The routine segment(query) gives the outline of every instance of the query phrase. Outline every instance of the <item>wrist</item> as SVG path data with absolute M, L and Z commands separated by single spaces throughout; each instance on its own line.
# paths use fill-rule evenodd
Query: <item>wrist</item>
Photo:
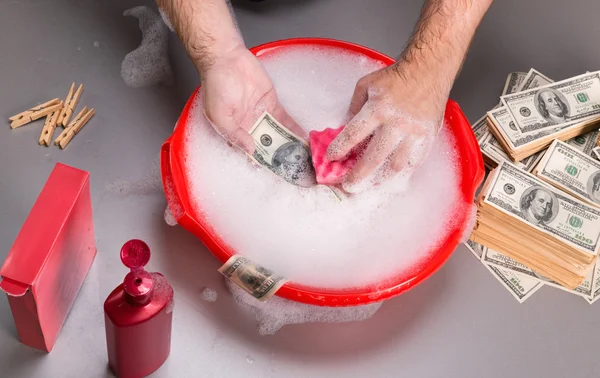
M 243 40 L 238 36 L 232 35 L 234 36 L 222 36 L 217 40 L 213 40 L 211 44 L 191 45 L 186 48 L 201 78 L 205 76 L 210 70 L 215 65 L 221 61 L 229 59 L 231 56 L 239 54 L 239 51 L 246 50 Z

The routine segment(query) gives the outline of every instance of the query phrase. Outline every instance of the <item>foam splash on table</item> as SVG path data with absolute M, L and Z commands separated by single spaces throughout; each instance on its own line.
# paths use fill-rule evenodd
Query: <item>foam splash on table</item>
M 167 26 L 159 15 L 147 6 L 139 6 L 126 10 L 122 15 L 139 18 L 139 27 L 142 33 L 142 40 L 140 44 L 137 48 L 126 55 L 121 66 L 121 75 L 125 83 L 129 86 L 137 88 L 151 86 L 159 84 L 172 85 L 174 79 L 169 59 L 168 42 L 168 35 L 169 31 Z
M 226 285 L 231 292 L 234 300 L 238 305 L 250 310 L 255 314 L 258 325 L 258 333 L 263 336 L 274 334 L 283 327 L 287 325 L 310 323 L 338 323 L 362 321 L 371 318 L 381 307 L 383 303 L 379 302 L 365 305 L 346 307 L 326 307 L 306 304 L 289 300 L 275 296 L 264 302 L 259 301 L 250 295 L 241 288 L 227 279 L 225 279 Z

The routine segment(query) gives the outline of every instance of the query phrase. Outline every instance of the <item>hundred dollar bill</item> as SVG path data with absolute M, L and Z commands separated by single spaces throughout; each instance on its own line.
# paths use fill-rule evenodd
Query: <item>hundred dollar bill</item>
M 544 285 L 539 281 L 518 273 L 496 266 L 483 264 L 492 274 L 495 278 L 499 280 L 504 287 L 516 298 L 519 303 L 523 303 L 527 299 Z
M 267 168 L 274 173 L 292 184 L 303 187 L 312 187 L 316 185 L 316 176 L 311 159 L 311 154 L 309 146 L 303 139 L 294 134 L 277 121 L 270 113 L 264 112 L 254 125 L 249 132 L 255 143 L 255 150 L 252 157 L 257 163 Z
M 592 149 L 591 156 L 594 158 L 598 160 L 600 160 L 600 147 L 595 147 Z
M 591 298 L 587 298 L 588 302 L 592 304 L 597 300 L 600 298 L 600 263 L 596 262 L 596 264 L 594 270 L 594 277 L 593 292 Z
M 490 159 L 499 164 L 503 161 L 511 162 L 511 160 L 495 137 L 489 131 L 479 142 L 481 151 Z M 526 158 L 519 162 L 513 163 L 518 167 L 529 172 L 533 169 L 543 156 L 543 150 Z
M 584 201 L 593 205 L 600 206 L 600 161 L 596 160 L 571 146 L 559 140 L 554 140 L 535 172 L 538 177 L 558 188 Z
M 524 72 L 511 72 L 507 77 L 505 84 L 503 88 L 502 95 L 518 92 L 520 87 L 521 89 L 522 84 L 526 77 L 527 77 L 528 73 Z
M 480 261 L 483 255 L 483 251 L 484 247 L 481 245 L 472 241 L 473 240 L 468 240 L 464 243 L 468 250 L 472 252 L 478 259 Z
M 579 286 L 572 290 L 563 286 L 556 282 L 536 272 L 515 260 L 501 253 L 485 247 L 483 249 L 483 255 L 481 260 L 484 265 L 495 266 L 529 278 L 530 279 L 562 290 L 585 298 L 591 298 L 592 294 L 593 273 L 593 269 L 590 269 L 588 275 Z
M 550 186 L 534 176 L 504 161 L 498 168 L 486 193 L 484 200 L 487 204 L 494 207 L 521 222 L 525 222 L 546 234 L 569 244 L 583 252 L 593 256 L 597 256 L 599 247 L 600 235 L 600 209 L 588 205 Z
M 597 131 L 594 131 L 575 137 L 566 141 L 567 144 L 571 146 L 589 156 L 592 156 L 593 149 L 597 146 L 597 140 L 599 132 Z
M 222 274 L 257 299 L 261 301 L 265 301 L 275 294 L 287 281 L 284 277 L 278 276 L 271 271 L 261 266 L 254 264 L 248 259 L 238 255 L 234 255 L 221 267 L 217 270 Z
M 518 129 L 523 133 L 529 133 L 565 125 L 571 125 L 600 117 L 600 71 L 580 75 L 572 78 L 533 89 L 505 95 L 501 97 L 503 103 L 510 113 Z
M 511 150 L 526 149 L 528 145 L 534 143 L 538 140 L 556 133 L 565 129 L 572 125 L 570 124 L 526 134 L 521 132 L 517 127 L 509 112 L 506 107 L 501 107 L 487 113 L 489 118 L 494 124 L 496 128 L 503 137 L 502 139 L 509 145 Z
M 530 89 L 536 88 L 550 84 L 554 82 L 554 81 L 538 71 L 532 68 L 526 75 L 526 76 L 522 81 L 521 85 L 517 89 L 517 90 L 513 92 L 507 93 L 508 94 L 519 92 Z

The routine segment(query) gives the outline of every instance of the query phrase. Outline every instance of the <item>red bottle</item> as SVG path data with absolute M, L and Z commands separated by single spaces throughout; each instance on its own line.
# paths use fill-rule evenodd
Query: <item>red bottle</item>
M 109 365 L 118 378 L 139 378 L 147 376 L 159 368 L 169 356 L 170 347 L 174 291 L 161 273 L 149 273 L 143 269 L 150 259 L 150 250 L 147 244 L 140 240 L 130 240 L 124 244 L 121 250 L 121 261 L 131 270 L 125 277 L 124 282 L 115 289 L 107 298 L 104 304 L 106 333 Z

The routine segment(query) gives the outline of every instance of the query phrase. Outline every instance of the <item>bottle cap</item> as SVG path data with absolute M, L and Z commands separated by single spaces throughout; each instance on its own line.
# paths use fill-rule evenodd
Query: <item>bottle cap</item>
M 150 248 L 143 240 L 133 239 L 126 242 L 123 246 L 120 252 L 120 257 L 123 264 L 132 270 L 136 270 L 141 269 L 149 262 L 150 258 Z
M 123 287 L 130 300 L 137 305 L 145 305 L 150 299 L 154 286 L 154 280 L 151 274 L 144 270 L 144 266 L 150 261 L 150 248 L 143 240 L 133 239 L 126 242 L 123 246 L 120 252 L 120 257 L 123 264 L 132 270 L 125 276 L 123 283 Z

